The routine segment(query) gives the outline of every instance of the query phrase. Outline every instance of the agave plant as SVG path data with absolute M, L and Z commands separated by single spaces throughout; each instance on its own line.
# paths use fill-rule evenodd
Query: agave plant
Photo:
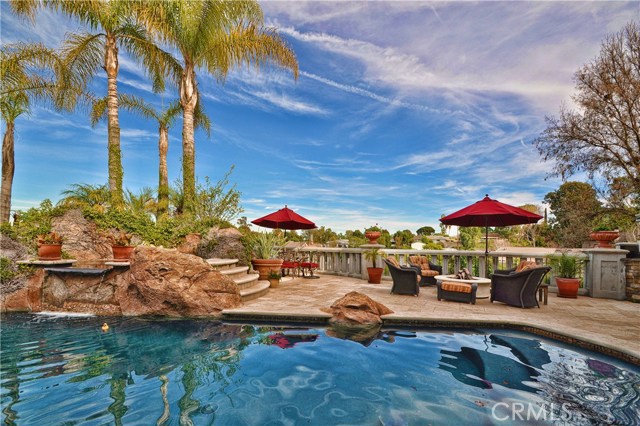
M 279 249 L 284 245 L 284 239 L 279 235 L 272 232 L 256 232 L 250 236 L 249 241 L 250 248 L 254 258 L 261 259 L 272 259 L 277 258 Z

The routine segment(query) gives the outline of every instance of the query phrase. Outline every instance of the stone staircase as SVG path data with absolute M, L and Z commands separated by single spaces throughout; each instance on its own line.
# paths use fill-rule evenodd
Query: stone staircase
M 227 259 L 214 258 L 206 260 L 212 267 L 233 280 L 239 288 L 242 301 L 244 302 L 258 298 L 266 294 L 269 288 L 269 282 L 265 280 L 258 280 L 259 274 L 248 273 L 250 266 L 237 266 L 238 259 Z

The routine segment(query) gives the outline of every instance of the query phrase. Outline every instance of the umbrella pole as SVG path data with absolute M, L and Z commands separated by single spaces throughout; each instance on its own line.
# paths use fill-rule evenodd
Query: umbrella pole
M 488 224 L 486 224 L 485 227 L 485 277 L 487 277 L 488 273 L 488 267 L 489 263 L 488 258 Z

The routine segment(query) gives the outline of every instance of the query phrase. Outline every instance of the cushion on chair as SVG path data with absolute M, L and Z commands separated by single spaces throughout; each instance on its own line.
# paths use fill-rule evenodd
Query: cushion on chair
M 521 272 L 530 269 L 538 267 L 539 265 L 534 261 L 522 260 L 518 265 L 515 270 L 515 273 Z
M 399 268 L 400 268 L 400 265 L 397 259 L 393 256 L 388 256 L 387 260 L 395 266 Z
M 435 270 L 430 270 L 432 269 L 426 270 L 422 269 L 421 271 L 421 275 L 423 276 L 430 277 L 434 277 L 440 274 L 439 273 L 439 272 Z
M 472 284 L 454 282 L 448 281 L 443 281 L 441 284 L 441 288 L 446 291 L 452 292 L 465 293 L 472 293 Z

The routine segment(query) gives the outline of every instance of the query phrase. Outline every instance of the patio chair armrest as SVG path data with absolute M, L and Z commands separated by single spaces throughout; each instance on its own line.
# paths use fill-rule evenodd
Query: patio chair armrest
M 440 276 L 442 273 L 442 266 L 429 262 L 429 268 L 432 270 L 436 270 L 439 274 Z

